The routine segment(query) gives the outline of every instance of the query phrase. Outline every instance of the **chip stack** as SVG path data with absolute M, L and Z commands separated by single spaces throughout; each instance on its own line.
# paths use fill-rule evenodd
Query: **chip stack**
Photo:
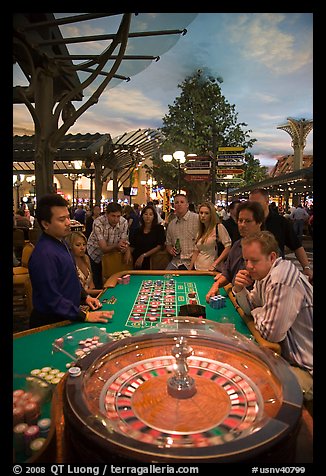
M 210 297 L 210 303 L 209 301 L 210 306 L 214 309 L 218 309 L 222 308 L 226 306 L 226 298 L 220 295 L 216 296 L 214 296 Z

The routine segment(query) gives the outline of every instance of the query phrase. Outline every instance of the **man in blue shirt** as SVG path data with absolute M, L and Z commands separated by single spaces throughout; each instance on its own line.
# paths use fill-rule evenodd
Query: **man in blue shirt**
M 33 293 L 33 309 L 30 319 L 30 328 L 57 322 L 68 319 L 75 321 L 100 322 L 106 323 L 113 313 L 109 311 L 97 311 L 101 306 L 100 300 L 86 295 L 81 285 L 77 274 L 74 260 L 64 239 L 70 233 L 70 220 L 67 201 L 61 196 L 56 194 L 50 194 L 42 197 L 38 202 L 36 212 L 36 218 L 43 232 L 36 244 L 28 264 Z M 81 303 L 87 305 L 93 312 L 84 311 L 80 308 Z

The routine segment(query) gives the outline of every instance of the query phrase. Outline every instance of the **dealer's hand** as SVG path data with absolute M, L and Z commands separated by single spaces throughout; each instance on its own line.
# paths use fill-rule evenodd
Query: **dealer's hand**
M 91 312 L 87 313 L 87 316 L 86 321 L 89 322 L 100 322 L 107 323 L 110 318 L 111 320 L 114 313 L 114 311 L 94 311 L 96 312 Z
M 95 310 L 101 308 L 102 306 L 101 302 L 96 298 L 88 295 L 85 301 L 88 306 L 89 306 L 91 310 Z

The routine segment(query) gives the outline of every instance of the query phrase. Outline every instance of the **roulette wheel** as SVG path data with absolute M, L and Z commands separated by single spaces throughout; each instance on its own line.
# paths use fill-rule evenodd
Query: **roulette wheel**
M 269 349 L 264 349 L 235 330 L 234 326 L 192 317 L 176 317 L 167 322 L 139 332 L 122 340 L 108 343 L 86 355 L 75 363 L 82 371 L 67 377 L 63 391 L 63 407 L 67 442 L 77 461 L 104 463 L 108 461 L 123 462 L 158 462 L 162 463 L 211 462 L 290 462 L 301 416 L 302 404 L 302 392 L 286 361 Z

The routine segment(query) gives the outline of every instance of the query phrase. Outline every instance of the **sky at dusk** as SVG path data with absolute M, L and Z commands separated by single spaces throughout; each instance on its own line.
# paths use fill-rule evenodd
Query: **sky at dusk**
M 251 137 L 258 139 L 251 151 L 263 166 L 274 166 L 278 157 L 293 153 L 290 135 L 276 127 L 287 122 L 287 118 L 313 120 L 313 13 L 200 13 L 196 15 L 177 13 L 174 19 L 177 27 L 183 28 L 186 23 L 187 34 L 178 38 L 174 45 L 160 55 L 160 61 L 152 62 L 137 74 L 130 75 L 131 80 L 112 85 L 100 96 L 98 104 L 88 109 L 67 133 L 108 133 L 113 137 L 140 128 L 157 128 L 162 126 L 162 117 L 168 113 L 168 108 L 182 92 L 178 85 L 198 68 L 215 77 L 222 77 L 221 92 L 230 104 L 234 104 L 238 122 L 245 122 L 252 131 Z M 102 19 L 62 28 L 63 36 L 69 36 L 114 33 L 117 23 L 109 26 L 107 22 L 115 19 Z M 25 105 L 14 105 L 13 121 L 14 134 L 34 134 L 33 122 Z M 166 14 L 139 14 L 136 21 L 146 30 L 147 16 L 151 15 L 151 21 L 156 22 L 155 16 Z M 308 137 L 304 154 L 313 154 L 313 131 Z M 14 66 L 14 85 L 25 85 L 23 77 Z M 80 46 L 70 45 L 69 50 L 72 54 L 81 51 Z M 103 46 L 92 43 L 92 50 L 103 50 Z M 74 14 L 54 14 L 60 17 Z M 116 73 L 125 74 L 122 69 Z M 143 54 L 152 54 L 148 50 Z

